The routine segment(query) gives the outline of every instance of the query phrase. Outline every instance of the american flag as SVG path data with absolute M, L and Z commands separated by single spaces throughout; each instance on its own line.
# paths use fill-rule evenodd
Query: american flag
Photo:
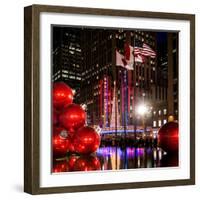
M 144 43 L 143 44 L 142 55 L 147 56 L 151 56 L 149 57 L 155 58 L 156 57 L 156 53 L 151 47 Z
M 143 50 L 142 46 L 143 46 L 141 41 L 137 40 L 135 40 L 134 50 L 134 54 L 135 56 L 143 54 L 142 53 L 142 48 Z
M 156 53 L 151 47 L 146 44 L 141 42 L 142 41 L 136 40 L 135 39 L 134 54 L 136 56 L 138 55 L 147 56 L 145 57 L 149 56 L 153 58 L 157 57 L 156 56 Z

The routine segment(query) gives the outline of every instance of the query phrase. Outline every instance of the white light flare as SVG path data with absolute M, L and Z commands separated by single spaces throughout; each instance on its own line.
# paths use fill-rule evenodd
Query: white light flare
M 144 104 L 142 104 L 138 106 L 136 111 L 137 111 L 138 114 L 142 116 L 146 114 L 148 110 L 146 105 Z

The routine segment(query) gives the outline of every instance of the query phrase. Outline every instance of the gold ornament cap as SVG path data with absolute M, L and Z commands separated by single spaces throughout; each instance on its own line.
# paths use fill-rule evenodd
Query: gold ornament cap
M 168 122 L 173 122 L 174 120 L 174 116 L 173 115 L 169 115 L 168 120 Z

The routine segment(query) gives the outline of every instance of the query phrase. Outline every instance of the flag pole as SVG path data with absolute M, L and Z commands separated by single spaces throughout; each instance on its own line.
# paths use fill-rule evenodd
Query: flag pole
M 130 119 L 130 115 L 129 117 L 130 112 L 130 108 L 127 106 L 130 105 L 129 92 L 130 92 L 128 88 L 130 84 L 129 83 L 129 75 L 131 75 L 131 71 L 130 74 L 128 69 L 125 69 L 124 73 L 125 73 L 123 77 L 123 82 L 125 82 L 124 87 L 124 103 L 125 101 L 124 106 L 124 124 L 125 140 L 125 144 L 127 140 L 127 127 L 129 123 Z M 129 55 L 129 59 L 130 61 L 131 53 L 133 53 L 130 48 L 131 42 L 131 35 L 130 31 L 127 31 L 126 34 L 126 43 L 125 43 L 126 45 L 124 49 L 125 49 L 125 55 L 124 55 L 126 59 L 126 49 L 128 44 Z
M 133 84 L 133 104 L 132 102 L 133 108 L 132 107 L 133 112 L 133 116 L 131 117 L 133 117 L 134 133 L 134 147 L 136 144 L 136 135 L 137 127 L 136 112 L 136 65 L 135 60 L 134 49 L 133 52 L 133 69 L 134 67 L 132 76 Z M 135 34 L 134 36 L 134 45 L 133 45 L 135 49 Z
M 117 83 L 116 78 L 117 80 L 117 71 L 119 70 L 116 70 L 116 49 L 117 51 L 116 42 L 116 32 L 115 32 L 113 33 L 112 34 L 112 47 L 113 51 L 112 58 L 113 76 L 114 81 L 113 82 L 113 87 L 115 87 L 115 93 L 113 94 L 113 98 L 116 98 L 116 100 L 115 105 L 112 105 L 113 109 L 114 107 L 116 112 L 115 115 L 115 130 L 114 137 L 115 135 L 114 140 L 115 144 L 116 144 L 117 134 L 117 128 L 119 125 L 117 121 L 118 115 L 117 117 L 118 113 L 117 98 L 117 92 L 118 90 Z M 116 152 L 117 150 L 117 145 L 116 147 Z M 114 91 L 114 88 L 113 89 Z

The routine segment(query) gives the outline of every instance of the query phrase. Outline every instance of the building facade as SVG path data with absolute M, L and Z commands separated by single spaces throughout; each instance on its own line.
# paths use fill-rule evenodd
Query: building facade
M 79 90 L 80 89 L 82 74 L 83 59 L 83 55 L 81 47 L 82 40 L 81 35 L 81 31 L 78 29 L 71 29 L 67 28 L 53 27 L 53 37 L 58 39 L 54 40 L 53 39 L 52 54 L 52 69 L 53 77 L 52 75 L 53 82 L 58 81 L 63 81 L 65 82 L 71 87 L 75 90 Z
M 124 45 L 127 43 L 133 47 L 136 45 L 136 41 L 147 44 L 156 51 L 157 47 L 156 33 L 152 32 L 133 30 L 128 30 L 120 29 L 116 30 L 80 28 L 62 28 L 53 31 L 54 36 L 59 37 L 54 43 L 53 52 L 53 81 L 64 81 L 76 90 L 75 102 L 86 104 L 87 108 L 87 121 L 88 125 L 99 126 L 102 128 L 102 133 L 131 134 L 136 132 L 139 134 L 145 132 L 149 134 L 154 134 L 160 126 L 167 122 L 168 114 L 176 114 L 176 94 L 171 91 L 176 89 L 176 82 L 175 75 L 171 76 L 171 71 L 178 65 L 172 60 L 175 58 L 177 63 L 177 50 L 174 57 L 175 51 L 171 41 L 172 36 L 169 34 L 167 48 L 171 53 L 163 57 L 162 61 L 158 60 L 158 55 L 154 58 L 146 57 L 143 62 L 134 62 L 133 70 L 128 70 L 121 66 L 116 66 L 116 50 L 123 55 L 124 53 Z M 141 115 L 136 111 L 139 105 L 145 105 L 147 109 L 145 115 Z M 173 78 L 172 85 L 168 82 Z M 172 99 L 170 97 L 174 94 Z
M 168 33 L 168 109 L 169 115 L 174 117 L 175 120 L 178 120 L 178 33 Z

